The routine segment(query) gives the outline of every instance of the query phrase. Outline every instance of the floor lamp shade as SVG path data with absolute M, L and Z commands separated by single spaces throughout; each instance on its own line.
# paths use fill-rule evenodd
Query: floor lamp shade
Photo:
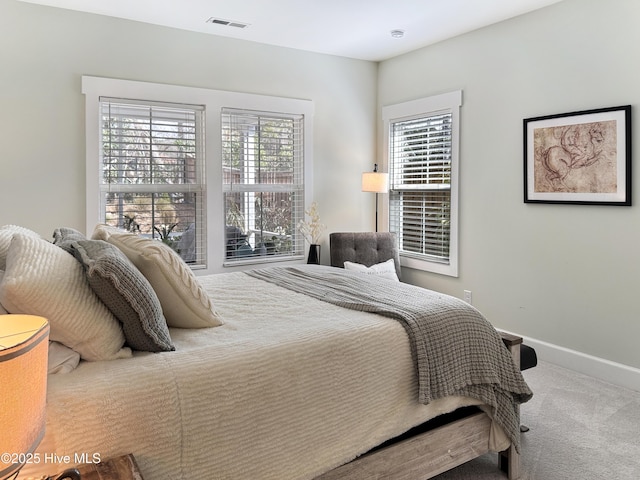
M 378 232 L 378 193 L 387 193 L 389 190 L 389 174 L 387 173 L 378 172 L 378 165 L 375 163 L 373 172 L 364 172 L 362 175 L 362 192 L 372 192 L 376 194 L 375 203 L 376 201 L 375 210 L 376 208 L 375 219 L 375 231 Z
M 365 192 L 383 193 L 387 193 L 389 189 L 389 177 L 388 173 L 374 172 L 364 172 L 362 175 L 362 191 Z
M 4 479 L 18 472 L 28 458 L 30 453 L 34 452 L 44 435 L 48 355 L 49 324 L 45 318 L 31 315 L 0 315 L 0 384 L 2 391 L 0 398 L 0 453 L 6 454 L 0 458 L 0 479 Z

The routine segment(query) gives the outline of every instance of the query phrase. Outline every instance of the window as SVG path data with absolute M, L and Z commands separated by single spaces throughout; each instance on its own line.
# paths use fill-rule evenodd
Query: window
M 82 92 L 85 96 L 86 160 L 86 232 L 91 233 L 97 224 L 106 222 L 170 244 L 200 274 L 220 273 L 230 268 L 243 269 L 250 263 L 297 261 L 304 257 L 304 243 L 295 226 L 313 200 L 313 128 L 314 106 L 312 101 L 209 89 L 87 76 L 82 76 Z
M 204 196 L 203 107 L 197 106 L 155 103 L 102 97 L 100 101 L 100 212 L 104 223 L 159 240 L 171 247 L 189 264 L 205 264 L 206 231 L 203 214 Z
M 390 184 L 388 212 L 389 216 L 389 230 L 397 234 L 402 265 L 457 277 L 457 194 L 459 108 L 461 104 L 461 91 L 383 108 L 383 119 L 385 124 Z
M 222 154 L 226 244 L 225 253 L 227 263 L 255 261 L 262 257 L 269 259 L 284 258 L 303 255 L 303 240 L 295 225 L 304 217 L 303 115 L 294 115 L 223 108 L 222 113 Z

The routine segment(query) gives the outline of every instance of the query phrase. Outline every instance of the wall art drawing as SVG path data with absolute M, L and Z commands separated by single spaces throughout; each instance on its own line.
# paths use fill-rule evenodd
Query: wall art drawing
M 625 106 L 524 119 L 524 202 L 531 203 L 607 204 L 614 205 L 631 205 L 631 129 L 630 106 Z

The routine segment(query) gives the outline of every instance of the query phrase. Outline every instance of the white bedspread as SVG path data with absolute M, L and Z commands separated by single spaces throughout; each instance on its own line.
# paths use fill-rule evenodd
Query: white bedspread
M 225 322 L 221 327 L 196 330 L 171 329 L 176 352 L 134 354 L 134 358 L 100 362 L 82 362 L 73 373 L 49 376 L 47 431 L 38 451 L 40 464 L 26 466 L 20 478 L 58 471 L 69 466 L 66 459 L 56 464 L 52 454 L 69 456 L 72 464 L 76 455 L 99 455 L 102 459 L 133 452 L 146 480 L 229 480 L 310 479 L 345 462 L 433 416 L 476 401 L 463 398 L 447 398 L 424 406 L 417 402 L 417 382 L 406 333 L 398 322 L 378 315 L 348 310 L 290 291 L 238 272 L 199 277 Z M 504 437 L 499 435 L 497 450 L 506 448 Z

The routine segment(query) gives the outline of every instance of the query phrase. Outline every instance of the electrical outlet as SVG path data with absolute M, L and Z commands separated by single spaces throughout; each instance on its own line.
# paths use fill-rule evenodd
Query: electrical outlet
M 464 295 L 463 300 L 468 303 L 471 304 L 472 304 L 472 292 L 469 290 L 464 290 Z

